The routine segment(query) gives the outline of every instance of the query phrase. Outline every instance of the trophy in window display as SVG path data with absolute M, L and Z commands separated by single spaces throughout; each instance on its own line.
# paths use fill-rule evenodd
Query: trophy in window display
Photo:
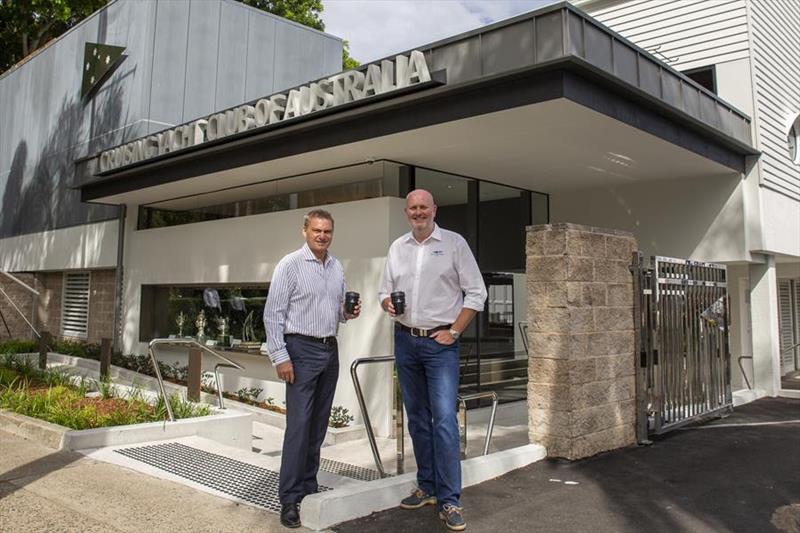
M 228 318 L 223 316 L 222 317 L 215 318 L 219 328 L 219 337 L 218 335 L 219 344 L 223 346 L 230 346 L 230 337 L 227 333 L 228 327 Z
M 252 309 L 248 314 L 243 323 L 242 332 L 242 341 L 238 346 L 239 349 L 258 352 L 261 344 L 256 338 L 253 324 L 255 319 L 255 314 Z
M 181 310 L 176 317 L 175 321 L 178 328 L 178 338 L 184 338 L 183 328 L 186 322 L 187 316 Z
M 203 309 L 198 314 L 196 319 L 195 324 L 197 328 L 197 340 L 200 344 L 204 344 L 206 339 L 205 328 L 207 324 L 205 314 Z

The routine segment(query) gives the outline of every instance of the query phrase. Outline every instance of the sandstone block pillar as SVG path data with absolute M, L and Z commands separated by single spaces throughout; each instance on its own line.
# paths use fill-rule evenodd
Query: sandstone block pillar
M 527 229 L 527 256 L 529 367 L 528 404 L 530 441 L 545 445 L 549 456 L 574 460 L 635 443 L 635 377 L 633 295 L 633 277 L 629 269 L 636 242 L 631 233 L 571 224 L 534 225 Z

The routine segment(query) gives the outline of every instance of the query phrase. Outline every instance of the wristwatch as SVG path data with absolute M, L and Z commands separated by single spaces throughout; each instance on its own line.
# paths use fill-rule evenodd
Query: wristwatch
M 450 328 L 452 329 L 449 330 L 450 335 L 454 338 L 452 339 L 458 340 L 461 334 L 462 333 L 455 329 Z

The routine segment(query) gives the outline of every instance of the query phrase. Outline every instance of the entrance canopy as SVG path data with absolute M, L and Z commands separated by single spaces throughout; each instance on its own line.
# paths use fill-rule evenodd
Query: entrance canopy
M 436 83 L 423 84 L 416 90 L 370 98 L 271 127 L 258 128 L 100 172 L 100 156 L 78 163 L 85 182 L 81 185 L 83 201 L 117 204 L 147 204 L 382 158 L 484 178 L 501 183 L 549 193 L 594 185 L 614 185 L 641 181 L 724 175 L 745 171 L 745 157 L 759 153 L 750 145 L 750 118 L 570 5 L 558 4 L 419 49 Z

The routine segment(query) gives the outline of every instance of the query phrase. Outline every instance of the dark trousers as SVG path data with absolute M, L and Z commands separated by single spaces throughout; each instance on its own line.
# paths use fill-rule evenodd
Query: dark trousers
M 294 384 L 286 384 L 286 424 L 281 461 L 279 489 L 280 503 L 299 503 L 305 495 L 315 493 L 318 488 L 317 477 L 320 461 L 320 449 L 326 434 L 339 371 L 338 348 L 336 341 L 324 344 L 296 336 L 286 336 L 286 344 L 294 369 Z

